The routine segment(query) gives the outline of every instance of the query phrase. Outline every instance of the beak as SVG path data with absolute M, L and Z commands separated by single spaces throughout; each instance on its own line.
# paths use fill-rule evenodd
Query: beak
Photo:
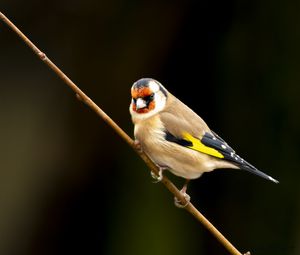
M 144 99 L 140 98 L 137 98 L 136 103 L 136 109 L 138 110 L 146 107 L 147 105 Z

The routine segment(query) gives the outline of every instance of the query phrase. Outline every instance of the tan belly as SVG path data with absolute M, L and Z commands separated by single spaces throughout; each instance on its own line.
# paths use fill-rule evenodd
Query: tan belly
M 216 167 L 216 161 L 212 157 L 202 153 L 181 146 L 174 143 L 164 141 L 163 143 L 151 144 L 152 145 L 147 144 L 147 143 L 143 145 L 143 149 L 148 156 L 158 165 L 163 167 L 167 167 L 172 173 L 178 176 L 188 179 L 194 179 L 199 177 L 205 172 L 213 171 Z

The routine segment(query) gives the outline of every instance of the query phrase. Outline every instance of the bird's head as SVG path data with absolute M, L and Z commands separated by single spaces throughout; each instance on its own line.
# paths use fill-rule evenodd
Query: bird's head
M 149 78 L 142 78 L 134 83 L 131 89 L 131 94 L 132 98 L 130 106 L 130 112 L 133 118 L 138 120 L 142 120 L 151 117 L 164 109 L 167 101 L 168 93 L 166 89 L 157 81 L 153 79 Z

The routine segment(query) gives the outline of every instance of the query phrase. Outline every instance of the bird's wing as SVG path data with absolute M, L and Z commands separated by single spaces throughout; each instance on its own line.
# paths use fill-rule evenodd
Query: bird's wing
M 169 95 L 168 103 L 164 111 L 160 112 L 160 116 L 162 121 L 165 126 L 173 135 L 177 136 L 181 136 L 183 131 L 187 132 L 196 137 L 201 137 L 206 132 L 210 132 L 210 130 L 206 124 L 201 117 L 200 117 L 186 105 L 172 95 Z
M 175 143 L 179 145 L 214 157 L 228 161 L 232 163 L 241 169 L 245 170 L 251 173 L 272 181 L 277 183 L 279 182 L 266 174 L 260 171 L 252 165 L 235 153 L 235 151 L 221 138 L 215 133 L 208 128 L 202 119 L 196 119 L 198 118 L 188 120 L 185 118 L 181 118 L 180 115 L 169 113 L 171 112 L 165 112 L 161 114 L 161 121 L 163 122 L 165 129 L 165 138 L 167 141 Z
M 215 149 L 223 156 L 223 159 L 231 162 L 237 166 L 241 169 L 247 171 L 251 173 L 259 176 L 263 178 L 271 181 L 275 183 L 279 183 L 277 180 L 270 176 L 259 170 L 248 162 L 235 153 L 235 152 L 223 139 L 219 137 L 216 133 L 212 132 L 212 134 L 207 133 L 202 137 L 201 142 L 205 145 Z
M 165 138 L 167 141 L 175 143 L 180 145 L 200 152 L 215 157 L 223 159 L 232 159 L 231 155 L 235 154 L 234 150 L 228 146 L 226 142 L 217 136 L 214 135 L 209 129 L 202 119 L 198 118 L 198 116 L 187 120 L 185 116 L 181 116 L 177 114 L 179 113 L 173 114 L 170 112 L 164 112 L 160 114 L 161 120 L 165 128 Z
M 210 145 L 205 145 L 202 141 L 206 134 L 211 134 L 210 130 L 204 121 L 194 112 L 188 107 L 180 101 L 174 98 L 172 102 L 164 111 L 160 113 L 160 118 L 164 125 L 166 134 L 166 138 L 169 142 L 173 142 L 188 148 L 219 158 L 224 158 L 220 152 L 215 148 L 209 144 Z

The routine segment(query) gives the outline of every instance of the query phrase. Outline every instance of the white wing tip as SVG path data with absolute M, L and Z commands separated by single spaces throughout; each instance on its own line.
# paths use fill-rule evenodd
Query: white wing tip
M 277 184 L 279 183 L 279 181 L 275 179 L 270 176 L 268 176 L 268 179 L 273 182 Z

